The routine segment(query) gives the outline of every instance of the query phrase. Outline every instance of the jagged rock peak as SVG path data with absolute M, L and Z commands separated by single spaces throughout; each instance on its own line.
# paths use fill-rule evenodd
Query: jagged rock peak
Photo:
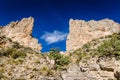
M 32 31 L 34 22 L 34 18 L 30 17 L 28 18 L 24 18 L 20 21 L 13 22 L 13 21 L 9 23 L 9 24 L 4 27 L 7 27 L 8 29 L 8 27 L 16 29 L 23 33 L 27 34 L 28 35 L 32 34 Z
M 78 20 L 78 19 L 76 20 L 70 19 L 69 24 L 69 32 L 66 43 L 66 50 L 68 51 L 75 50 L 82 47 L 83 45 L 92 40 L 95 39 L 108 35 L 112 35 L 111 34 L 120 32 L 120 24 L 113 21 L 114 20 L 105 19 L 97 21 L 93 20 L 88 21 L 82 20 Z
M 18 44 L 22 45 L 26 47 L 29 47 L 35 50 L 41 50 L 42 46 L 41 48 L 41 44 L 38 44 L 38 40 L 34 38 L 30 35 L 32 35 L 33 26 L 34 22 L 34 19 L 31 17 L 27 18 L 23 18 L 21 21 L 11 22 L 11 23 L 7 25 L 2 27 L 0 30 L 0 35 L 3 35 L 9 38 L 14 41 L 20 43 Z

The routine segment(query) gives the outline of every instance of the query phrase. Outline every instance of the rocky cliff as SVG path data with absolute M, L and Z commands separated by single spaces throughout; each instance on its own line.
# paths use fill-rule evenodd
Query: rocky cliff
M 0 35 L 3 36 L 10 38 L 12 41 L 17 42 L 21 45 L 26 46 L 24 47 L 29 47 L 35 50 L 39 50 L 37 51 L 41 50 L 42 46 L 41 48 L 41 44 L 38 44 L 38 40 L 34 38 L 31 36 L 32 34 L 34 19 L 31 17 L 27 18 L 24 18 L 20 21 L 12 22 L 9 24 L 5 26 L 0 28 Z
M 106 19 L 101 20 L 97 21 L 93 20 L 89 21 L 80 20 L 76 20 L 70 19 L 69 24 L 70 28 L 69 26 L 69 32 L 66 43 L 66 50 L 68 51 L 75 50 L 82 47 L 83 45 L 92 40 L 95 39 L 102 37 L 102 36 L 111 35 L 111 34 L 120 32 L 120 24 L 117 23 L 112 20 Z

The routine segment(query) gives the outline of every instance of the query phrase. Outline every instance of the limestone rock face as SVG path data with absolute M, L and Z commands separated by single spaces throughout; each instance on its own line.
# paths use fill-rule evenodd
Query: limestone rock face
M 120 70 L 119 72 L 120 68 L 120 60 L 116 60 L 114 57 L 110 58 L 108 58 L 100 59 L 96 57 L 97 58 L 91 58 L 87 60 L 81 60 L 78 66 L 78 64 L 74 65 L 76 64 L 70 66 L 66 71 L 62 71 L 61 76 L 63 80 L 120 80 Z
M 21 45 L 26 46 L 24 47 L 29 47 L 35 50 L 41 50 L 41 48 L 42 48 L 40 44 L 38 44 L 38 40 L 34 38 L 31 36 L 33 28 L 34 19 L 31 17 L 27 18 L 24 18 L 20 21 L 12 22 L 9 24 L 5 26 L 0 28 L 0 35 L 10 38 L 12 41 L 17 42 Z
M 114 33 L 116 33 L 120 32 L 120 25 L 117 23 L 113 21 L 108 19 L 104 19 L 99 21 L 93 21 L 95 20 L 87 21 L 87 22 L 83 20 L 76 20 L 70 19 L 69 23 L 70 27 L 69 28 L 69 32 L 66 43 L 66 50 L 68 51 L 75 50 L 82 47 L 83 45 L 92 40 L 95 39 L 105 36 L 110 35 Z

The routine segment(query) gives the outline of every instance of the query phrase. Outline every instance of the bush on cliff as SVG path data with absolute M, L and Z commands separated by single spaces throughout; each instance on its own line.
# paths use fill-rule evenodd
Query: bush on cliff
M 77 59 L 79 61 L 83 58 L 85 58 L 89 56 L 92 57 L 96 56 L 100 57 L 104 56 L 108 57 L 112 56 L 119 57 L 120 55 L 120 33 L 115 33 L 115 34 L 108 36 L 106 36 L 104 41 L 101 43 L 103 44 L 101 44 L 96 48 L 92 49 L 94 48 L 91 49 L 91 46 L 92 42 L 90 42 L 86 44 L 81 48 L 77 50 L 74 51 L 72 55 L 76 54 L 78 56 Z M 96 45 L 99 44 L 98 40 L 100 39 L 97 39 L 96 41 Z
M 55 61 L 55 64 L 54 68 L 57 69 L 62 69 L 62 67 L 69 64 L 70 62 L 70 57 L 62 55 L 61 53 L 60 55 L 60 49 L 58 48 L 52 48 L 50 49 L 49 58 Z
M 4 51 L 3 50 L 0 54 L 1 58 L 2 56 L 11 57 L 14 59 L 18 58 L 19 57 L 25 58 L 26 57 L 26 53 L 24 53 L 24 52 L 14 48 L 9 48 L 11 49 L 8 49 Z
M 106 41 L 104 41 L 102 45 L 99 46 L 97 50 L 98 50 L 99 56 L 105 56 L 103 55 L 108 56 L 114 55 L 119 56 L 120 54 L 120 34 L 113 34 L 110 40 Z

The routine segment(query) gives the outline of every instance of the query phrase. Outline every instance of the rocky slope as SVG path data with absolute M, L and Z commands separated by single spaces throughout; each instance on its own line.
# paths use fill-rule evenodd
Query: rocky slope
M 68 39 L 70 35 L 70 42 L 71 38 L 75 39 L 78 37 L 74 36 L 74 35 L 81 36 L 83 37 L 83 33 L 85 33 L 85 38 L 86 42 L 81 42 L 82 45 L 80 45 L 76 44 L 75 40 L 73 44 L 71 41 L 71 45 L 75 44 L 73 47 L 67 46 L 68 48 L 68 52 L 70 54 L 60 54 L 60 53 L 59 49 L 52 48 L 50 51 L 45 54 L 40 54 L 42 53 L 38 52 L 39 49 L 40 51 L 41 47 L 37 42 L 38 41 L 30 36 L 32 32 L 31 32 L 33 24 L 33 18 L 29 17 L 31 18 L 25 18 L 23 19 L 19 22 L 13 22 L 10 24 L 0 29 L 0 80 L 120 80 L 120 41 L 119 24 L 114 22 L 110 20 L 103 20 L 99 22 L 103 22 L 105 26 L 103 26 L 102 31 L 98 30 L 102 27 L 97 25 L 98 22 L 94 21 L 92 22 L 94 23 L 96 22 L 97 30 L 95 26 L 95 30 L 93 32 L 91 31 L 86 33 L 85 31 L 80 33 L 79 34 L 79 29 L 82 30 L 86 28 L 79 27 L 78 30 L 79 35 L 75 34 L 76 29 L 70 29 L 74 31 L 68 35 Z M 91 32 L 91 39 L 87 38 L 86 35 L 89 35 Z M 108 21 L 111 25 L 111 27 L 107 25 L 106 21 Z M 77 22 L 79 23 L 75 23 L 75 25 L 81 26 L 81 23 Z M 70 53 L 69 50 L 74 49 L 76 49 Z M 93 30 L 93 27 L 92 29 L 87 27 L 86 29 L 88 29 Z M 74 48 L 74 47 L 78 45 L 80 47 Z M 86 25 L 90 22 L 85 22 Z M 73 25 L 74 24 L 73 20 L 69 22 L 73 21 Z M 91 26 L 94 27 L 95 25 Z M 9 34 L 9 35 L 6 34 L 10 33 Z M 30 43 L 35 43 L 33 44 Z
M 62 74 L 63 80 L 120 80 L 120 33 L 118 34 L 113 34 L 108 36 L 102 37 L 98 39 L 93 40 L 89 42 L 80 48 L 71 53 L 70 54 L 71 58 L 73 62 L 69 68 L 65 71 Z
M 31 17 L 27 18 L 24 18 L 20 21 L 12 22 L 9 24 L 5 26 L 0 28 L 0 34 L 1 36 L 5 36 L 9 38 L 15 42 L 17 42 L 21 45 L 28 47 L 31 47 L 32 49 L 40 51 L 42 47 L 40 46 L 42 45 L 38 44 L 38 40 L 34 38 L 31 36 L 32 34 L 34 19 Z
M 0 79 L 3 80 L 120 80 L 120 34 L 118 34 L 116 35 L 106 36 L 106 37 L 94 40 L 84 45 L 83 47 L 79 49 L 74 51 L 74 52 L 67 55 L 69 58 L 62 58 L 66 56 L 66 55 L 62 55 L 57 52 L 48 52 L 48 54 L 41 54 L 37 52 L 30 48 L 22 46 L 17 43 L 15 43 L 9 39 L 4 37 L 0 37 L 2 38 L 2 41 L 10 43 L 10 47 L 8 49 L 4 49 L 4 45 L 2 44 L 1 43 L 0 50 Z M 106 46 L 103 47 L 104 43 Z M 115 41 L 111 40 L 114 39 Z M 112 43 L 110 42 L 113 41 Z M 100 44 L 99 46 L 97 45 Z
M 26 47 L 22 45 L 18 44 L 20 43 L 15 42 L 9 38 L 8 38 L 4 36 L 0 36 L 0 80 L 46 80 L 51 79 L 49 80 L 59 79 L 59 80 L 61 79 L 60 76 L 56 75 L 59 73 L 55 72 L 57 70 L 52 69 L 54 66 L 54 61 L 49 59 L 49 57 L 47 56 L 45 56 L 39 52 L 35 50 L 30 47 Z
M 117 23 L 112 20 L 106 19 L 101 20 L 97 21 L 93 20 L 88 21 L 80 20 L 76 20 L 70 19 L 69 26 L 70 24 L 69 31 L 69 32 L 66 43 L 66 50 L 68 51 L 75 50 L 81 47 L 88 42 L 94 39 L 100 38 L 100 37 L 113 34 L 114 33 L 120 32 L 120 24 Z

